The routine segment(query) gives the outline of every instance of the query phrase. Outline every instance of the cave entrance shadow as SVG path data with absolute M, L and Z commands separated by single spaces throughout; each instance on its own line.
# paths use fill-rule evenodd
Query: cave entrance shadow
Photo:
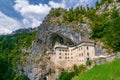
M 52 33 L 52 34 L 51 38 L 50 38 L 52 42 L 52 46 L 54 46 L 56 42 L 60 42 L 58 43 L 66 45 L 68 46 L 72 46 L 71 47 L 75 45 L 75 44 L 72 40 L 67 37 L 56 33 Z

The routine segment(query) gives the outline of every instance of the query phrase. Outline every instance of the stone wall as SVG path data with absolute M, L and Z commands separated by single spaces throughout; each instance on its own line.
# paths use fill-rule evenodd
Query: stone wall
M 120 58 L 120 53 L 116 53 L 118 54 L 113 54 L 104 58 L 102 58 L 102 57 L 97 59 L 93 61 L 93 65 L 98 65 L 103 64 L 107 62 L 110 62 L 116 59 Z

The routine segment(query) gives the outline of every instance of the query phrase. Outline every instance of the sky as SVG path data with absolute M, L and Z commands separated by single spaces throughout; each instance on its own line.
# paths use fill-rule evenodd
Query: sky
M 0 0 L 0 34 L 4 34 L 9 33 L 18 29 L 25 28 L 32 28 L 36 27 L 40 25 L 44 19 L 44 17 L 48 14 L 52 7 L 53 8 L 59 8 L 59 7 L 67 9 L 72 7 L 75 8 L 76 8 L 76 7 L 81 5 L 85 7 L 88 3 L 89 7 L 95 7 L 95 5 L 96 1 L 100 1 L 98 0 Z

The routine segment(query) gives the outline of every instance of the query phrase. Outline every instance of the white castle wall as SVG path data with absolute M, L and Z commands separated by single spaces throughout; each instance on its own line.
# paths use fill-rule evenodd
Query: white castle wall
M 64 45 L 62 45 L 58 43 L 55 44 L 54 51 L 55 55 L 54 53 L 54 57 L 52 57 L 53 61 L 57 66 L 58 64 L 58 67 L 66 68 L 73 67 L 74 64 L 78 65 L 85 64 L 86 64 L 86 62 L 89 58 L 89 60 L 93 60 L 95 56 L 95 50 L 94 43 L 90 43 L 89 42 L 85 43 L 82 43 L 76 46 L 72 47 L 68 47 Z

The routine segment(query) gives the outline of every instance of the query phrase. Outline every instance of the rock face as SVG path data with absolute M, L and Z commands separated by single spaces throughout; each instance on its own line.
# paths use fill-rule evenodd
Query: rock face
M 49 24 L 46 24 L 41 26 L 40 25 L 39 30 L 37 36 L 37 38 L 33 47 L 32 52 L 34 53 L 38 52 L 36 53 L 43 53 L 47 50 L 48 51 L 52 49 L 56 41 L 68 46 L 74 46 L 80 43 L 81 39 L 84 37 L 89 37 L 89 33 L 88 26 L 87 24 L 82 24 L 76 25 L 73 27 L 72 27 L 68 25 L 67 26 L 63 24 L 64 25 L 54 26 L 53 26 Z
M 56 76 L 59 75 L 60 71 L 58 69 L 58 74 L 56 74 L 55 75 L 54 70 L 56 66 L 49 60 L 51 59 L 49 59 L 52 54 L 46 54 L 46 51 L 52 51 L 53 48 L 55 43 L 56 43 L 56 41 L 62 44 L 69 46 L 74 46 L 80 43 L 80 42 L 84 37 L 88 37 L 89 39 L 90 28 L 89 30 L 89 25 L 87 24 L 74 24 L 74 26 L 68 25 L 64 25 L 66 24 L 62 23 L 56 26 L 51 23 L 52 22 L 48 20 L 49 19 L 44 20 L 42 24 L 39 27 L 38 32 L 36 38 L 37 39 L 33 42 L 32 46 L 31 53 L 26 59 L 27 59 L 27 64 L 24 68 L 25 73 L 29 78 L 31 80 L 55 80 Z M 110 6 L 108 5 L 103 5 L 100 10 L 97 11 L 97 13 L 102 14 L 103 11 L 108 7 Z M 96 46 L 98 47 L 97 52 L 100 53 L 104 53 L 100 51 L 103 49 L 100 47 L 102 44 L 100 46 Z M 44 76 L 49 76 L 50 74 L 51 78 L 50 79 L 46 79 L 48 78 Z M 54 22 L 52 20 L 53 24 Z M 96 54 L 99 55 L 101 54 Z M 104 51 L 105 53 L 105 50 Z
M 85 37 L 89 37 L 89 31 L 88 26 L 87 24 L 83 24 L 75 25 L 74 27 L 70 27 L 72 26 L 62 24 L 58 26 L 51 26 L 53 25 L 46 23 L 48 24 L 44 23 L 47 21 L 44 21 L 42 25 L 39 27 L 37 37 L 36 35 L 36 39 L 33 44 L 32 49 L 32 53 L 28 56 L 27 61 L 27 66 L 24 67 L 25 74 L 29 77 L 30 80 L 41 80 L 46 78 L 48 78 L 44 76 L 48 76 L 51 75 L 48 80 L 55 80 L 55 78 L 60 74 L 60 70 L 59 68 L 57 73 L 54 73 L 54 72 L 56 65 L 49 59 L 52 54 L 46 54 L 46 51 L 51 51 L 53 48 L 56 41 L 62 44 L 69 46 L 74 46 L 80 43 L 81 39 Z

